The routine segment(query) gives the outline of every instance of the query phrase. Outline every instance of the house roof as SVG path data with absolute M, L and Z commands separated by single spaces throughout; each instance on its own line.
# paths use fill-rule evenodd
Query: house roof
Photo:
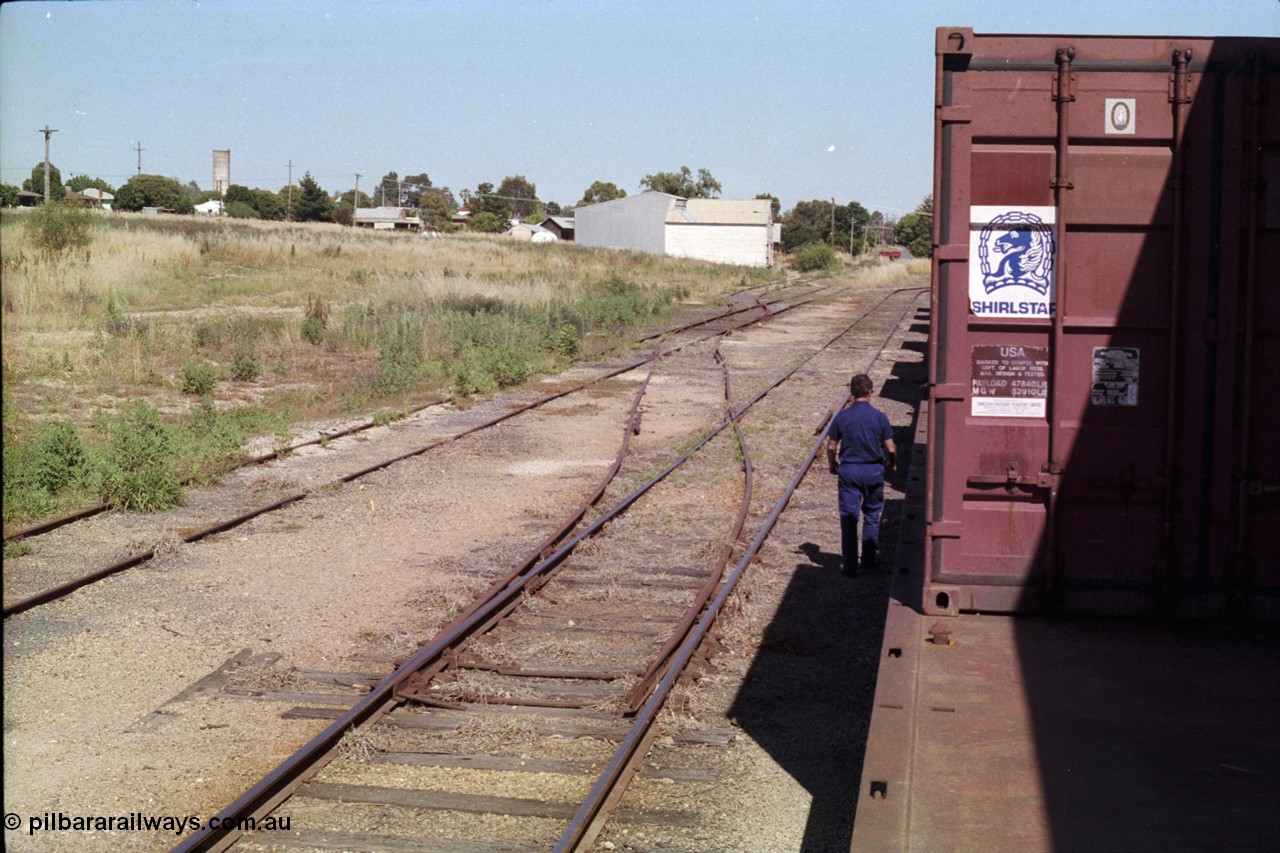
M 735 200 L 711 199 L 677 199 L 668 210 L 665 222 L 672 224 L 690 223 L 703 224 L 766 225 L 771 222 L 771 199 Z
M 574 217 L 549 216 L 544 221 L 544 223 L 548 221 L 552 222 L 562 229 L 573 229 L 575 225 Z
M 356 208 L 356 221 L 376 222 L 417 221 L 417 215 L 409 216 L 406 208 L 396 207 L 377 207 L 375 208 Z
M 724 199 L 693 199 L 655 191 L 647 191 L 643 193 L 598 203 L 588 207 L 595 208 L 610 206 L 627 206 L 646 203 L 644 199 L 665 198 L 667 203 L 664 222 L 669 224 L 744 225 L 769 225 L 772 221 L 771 199 L 728 200 Z

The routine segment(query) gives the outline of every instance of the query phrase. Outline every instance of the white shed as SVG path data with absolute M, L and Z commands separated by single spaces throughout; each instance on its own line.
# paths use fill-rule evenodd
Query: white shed
M 557 242 L 559 238 L 551 231 L 541 226 L 522 223 L 513 225 L 506 235 L 525 242 L 540 243 Z
M 770 199 L 743 200 L 689 199 L 659 192 L 645 193 L 579 208 L 575 212 L 575 241 L 583 245 L 616 248 L 748 266 L 771 267 L 773 260 L 773 233 Z

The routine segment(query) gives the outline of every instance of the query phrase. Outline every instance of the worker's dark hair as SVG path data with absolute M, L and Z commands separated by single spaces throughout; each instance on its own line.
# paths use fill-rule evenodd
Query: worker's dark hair
M 869 397 L 874 386 L 872 381 L 867 374 L 861 373 L 853 376 L 850 382 L 850 392 L 856 398 Z

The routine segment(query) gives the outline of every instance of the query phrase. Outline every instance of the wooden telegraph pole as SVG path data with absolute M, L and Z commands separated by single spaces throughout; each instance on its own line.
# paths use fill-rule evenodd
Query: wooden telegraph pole
M 50 137 L 53 132 L 57 132 L 56 129 L 51 129 L 47 124 L 44 128 L 37 131 L 44 134 L 45 142 L 44 175 L 44 203 L 48 204 L 50 200 L 50 161 L 49 157 Z

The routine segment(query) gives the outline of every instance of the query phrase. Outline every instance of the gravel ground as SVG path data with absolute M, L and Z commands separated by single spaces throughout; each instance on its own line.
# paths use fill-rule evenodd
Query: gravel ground
M 240 684 L 284 670 L 378 670 L 376 660 L 416 649 L 449 614 L 449 595 L 473 594 L 541 539 L 566 509 L 584 499 L 613 458 L 639 371 L 584 396 L 580 394 L 339 488 L 319 488 L 305 501 L 194 545 L 167 545 L 154 561 L 5 622 L 4 793 L 6 811 L 24 817 L 22 830 L 5 832 L 8 850 L 164 850 L 178 837 L 166 831 L 26 832 L 30 816 L 199 815 L 208 818 L 325 726 L 322 721 L 281 719 L 279 702 L 233 700 L 192 686 L 241 654 Z M 691 748 L 669 738 L 658 741 L 651 762 L 706 766 L 721 781 L 692 784 L 641 777 L 633 785 L 639 807 L 695 811 L 700 823 L 668 838 L 622 823 L 605 831 L 602 849 L 847 850 L 889 575 L 839 578 L 835 485 L 820 465 L 808 475 L 720 627 L 725 650 L 712 659 L 718 672 L 693 685 L 663 725 L 677 735 L 694 715 L 698 727 L 736 731 L 731 745 Z M 180 522 L 124 519 L 42 540 L 29 560 L 30 575 L 64 572 L 83 554 L 120 553 Z M 781 365 L 801 329 L 816 339 L 849 313 L 848 302 L 788 314 L 786 322 L 734 335 L 724 349 L 741 364 Z M 920 381 L 923 333 L 916 331 L 871 370 L 905 452 Z M 325 481 L 317 472 L 338 450 L 317 447 L 242 476 L 259 480 L 259 492 Z M 386 456 L 444 426 L 424 421 L 347 440 L 368 457 Z M 639 450 L 684 436 L 700 424 L 676 406 L 654 406 L 663 414 L 645 420 Z M 893 541 L 903 471 L 891 486 L 882 542 Z M 5 561 L 6 591 L 35 584 L 19 561 Z M 192 498 L 192 506 L 235 504 L 212 489 Z M 686 394 L 689 386 L 670 381 L 653 393 Z M 509 396 L 486 404 L 485 411 L 513 403 Z M 816 425 L 823 412 L 806 410 L 803 416 Z M 892 566 L 892 549 L 886 547 L 881 566 Z M 303 683 L 294 689 L 335 690 Z

